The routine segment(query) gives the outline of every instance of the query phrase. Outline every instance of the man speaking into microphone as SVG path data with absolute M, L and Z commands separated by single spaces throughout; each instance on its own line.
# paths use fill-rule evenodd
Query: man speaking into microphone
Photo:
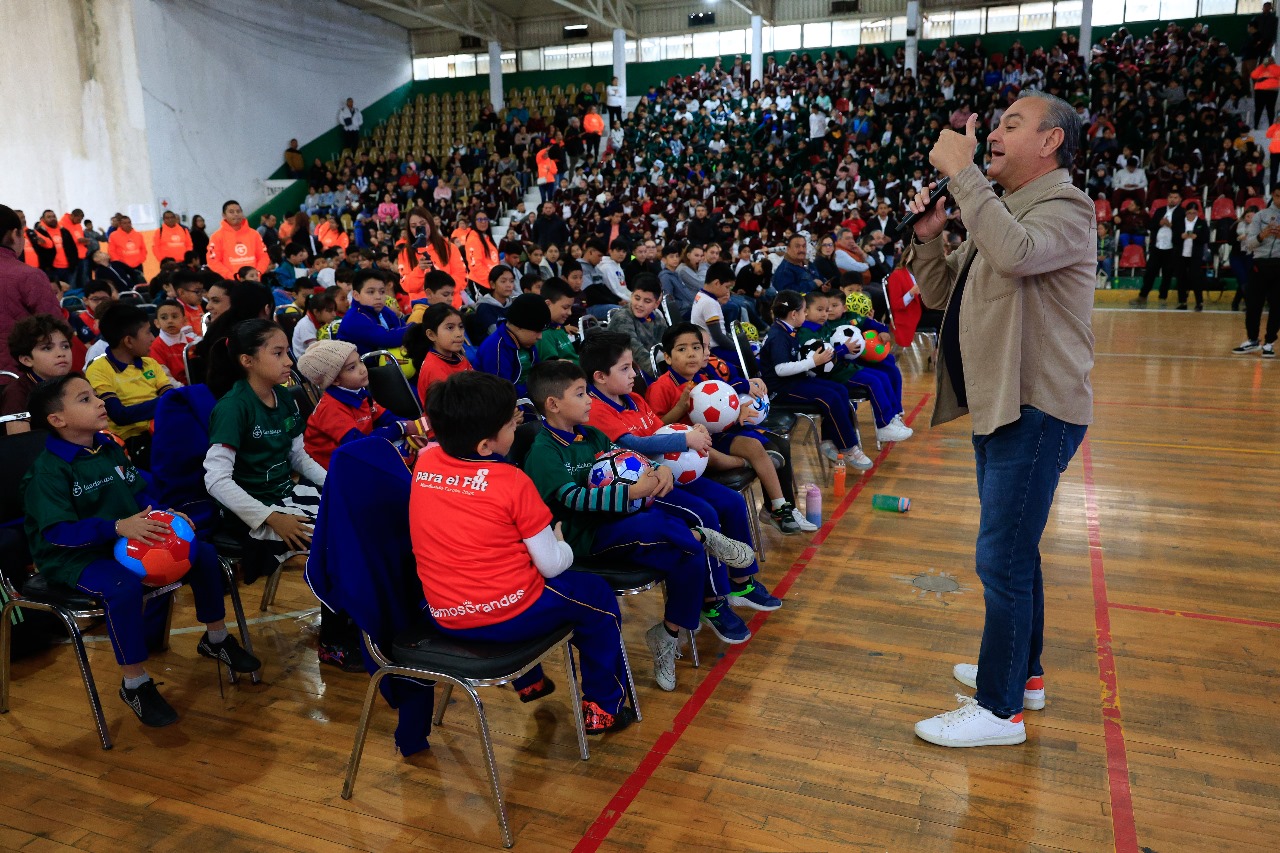
M 1060 476 L 1075 453 L 1092 418 L 1091 371 L 1094 341 L 1091 326 L 1096 260 L 1095 209 L 1088 197 L 1072 185 L 1071 170 L 1080 137 L 1080 120 L 1067 101 L 1030 90 L 1016 100 L 987 140 L 991 161 L 985 175 L 974 162 L 976 115 L 970 116 L 964 135 L 945 129 L 930 152 L 930 162 L 949 183 L 969 238 L 948 257 L 944 251 L 946 215 L 941 199 L 928 210 L 924 193 L 911 203 L 915 220 L 911 266 L 926 304 L 945 307 L 937 363 L 937 392 L 933 426 L 970 414 L 980 508 L 975 568 L 983 585 L 986 615 L 977 664 L 956 664 L 953 677 L 977 691 L 973 700 L 961 695 L 961 707 L 915 724 L 918 737 L 948 748 L 1020 744 L 1026 740 L 1023 712 L 1044 707 L 1043 635 L 1044 599 L 1039 545 Z M 998 196 L 988 181 L 1001 185 L 1005 195 Z

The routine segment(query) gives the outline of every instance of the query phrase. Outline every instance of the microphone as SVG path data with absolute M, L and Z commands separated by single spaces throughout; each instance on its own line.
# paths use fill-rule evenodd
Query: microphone
M 931 210 L 945 193 L 949 183 L 949 177 L 943 177 L 936 185 L 932 192 L 923 212 L 919 213 L 912 212 L 897 223 L 893 234 L 889 235 L 895 241 L 905 234 L 909 234 L 914 223 L 923 215 Z

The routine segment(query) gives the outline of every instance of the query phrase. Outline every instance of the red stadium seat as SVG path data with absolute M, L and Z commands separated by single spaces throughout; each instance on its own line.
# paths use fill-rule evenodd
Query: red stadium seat
M 1167 200 L 1164 198 L 1158 198 L 1152 203 L 1149 211 L 1152 216 L 1167 206 Z
M 1128 244 L 1123 250 L 1120 257 L 1118 265 L 1120 269 L 1141 269 L 1145 268 L 1145 254 L 1142 246 L 1135 244 Z
M 1096 217 L 1098 221 L 1110 221 L 1113 216 L 1112 208 L 1110 202 L 1105 199 L 1099 199 L 1094 202 L 1095 205 Z
M 1246 210 L 1250 209 L 1261 210 L 1265 208 L 1268 203 L 1267 199 L 1260 196 L 1247 198 L 1243 206 Z
M 1210 219 L 1215 222 L 1220 220 L 1236 218 L 1236 209 L 1233 201 L 1230 197 L 1223 195 L 1214 200 L 1211 210 Z

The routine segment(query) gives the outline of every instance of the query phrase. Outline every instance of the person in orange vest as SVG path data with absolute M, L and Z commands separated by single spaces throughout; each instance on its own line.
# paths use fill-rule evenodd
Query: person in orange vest
M 76 243 L 81 259 L 73 274 L 71 284 L 72 288 L 82 287 L 84 283 L 88 281 L 91 264 L 89 246 L 91 241 L 85 236 L 85 229 L 83 224 L 85 219 L 83 211 L 77 208 L 63 215 L 59 224 L 71 234 Z
M 346 251 L 349 247 L 349 236 L 339 223 L 336 215 L 330 214 L 316 228 L 315 235 L 325 250 L 337 246 Z
M 1259 65 L 1249 74 L 1253 81 L 1255 109 L 1253 124 L 1254 128 L 1262 128 L 1261 119 L 1265 112 L 1269 123 L 1276 121 L 1276 111 L 1277 94 L 1280 89 L 1280 67 L 1271 55 L 1263 56 Z
M 53 210 L 45 210 L 35 228 L 37 236 L 36 252 L 40 260 L 40 266 L 50 279 L 67 285 L 71 283 L 81 259 L 79 247 L 70 231 L 61 226 Z
M 583 136 L 584 150 L 588 165 L 596 162 L 599 158 L 599 147 L 604 128 L 603 118 L 597 111 L 597 107 L 591 105 L 583 119 Z
M 113 231 L 108 239 L 108 254 L 114 268 L 134 284 L 143 281 L 143 264 L 148 256 L 148 251 L 142 234 L 133 228 L 131 218 L 121 214 L 118 227 Z
M 163 215 L 161 227 L 157 230 L 153 239 L 153 252 L 158 261 L 172 260 L 182 264 L 189 253 L 193 252 L 193 244 L 189 231 L 181 224 L 177 215 L 172 211 L 166 210 Z
M 207 266 L 225 279 L 235 280 L 237 271 L 246 266 L 253 266 L 260 273 L 266 272 L 270 261 L 265 245 L 260 234 L 248 224 L 241 205 L 236 200 L 228 200 L 222 207 L 223 222 L 220 228 L 211 235 L 207 253 Z
M 36 233 L 28 227 L 24 211 L 20 209 L 13 210 L 20 220 L 20 233 L 23 237 L 23 246 L 21 252 L 21 260 L 29 266 L 40 270 L 40 262 L 35 246 Z
M 473 227 L 466 236 L 464 245 L 466 262 L 468 270 L 468 279 L 478 285 L 478 292 L 483 293 L 489 292 L 489 271 L 499 263 L 499 253 L 490 231 L 490 222 L 487 214 L 482 211 L 475 214 Z
M 408 212 L 406 235 L 397 242 L 397 263 L 401 287 L 411 301 L 426 298 L 423 286 L 425 275 L 433 269 L 445 272 L 453 278 L 455 285 L 453 301 L 454 307 L 460 307 L 466 284 L 467 274 L 460 250 L 445 240 L 443 234 L 437 229 L 430 213 L 424 207 L 415 207 Z
M 1273 189 L 1280 186 L 1280 120 L 1274 120 L 1265 134 L 1269 140 L 1269 169 L 1270 181 L 1269 186 Z
M 535 158 L 537 169 L 537 180 L 541 202 L 545 204 L 553 200 L 556 185 L 558 168 L 556 160 L 557 154 L 556 146 L 547 146 L 537 152 Z

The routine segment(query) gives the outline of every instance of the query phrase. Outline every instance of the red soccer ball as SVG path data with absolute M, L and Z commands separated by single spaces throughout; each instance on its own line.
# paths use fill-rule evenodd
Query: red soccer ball
M 887 333 L 883 334 L 873 330 L 864 333 L 865 348 L 861 355 L 862 360 L 870 362 L 882 362 L 891 352 L 891 341 Z

